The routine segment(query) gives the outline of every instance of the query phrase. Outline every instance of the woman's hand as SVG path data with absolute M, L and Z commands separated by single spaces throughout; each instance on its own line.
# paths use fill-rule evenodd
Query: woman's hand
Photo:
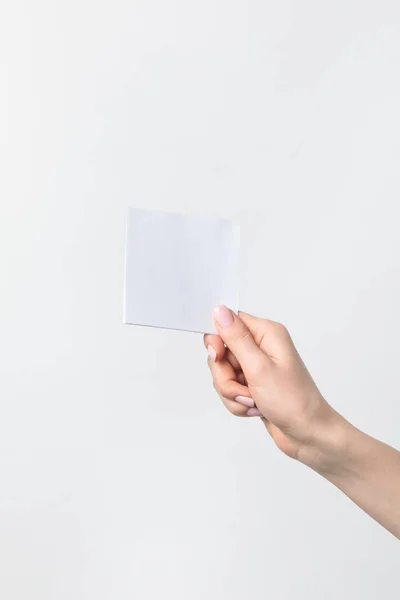
M 257 416 L 261 417 L 268 431 L 279 448 L 290 457 L 302 459 L 308 448 L 312 447 L 319 435 L 319 431 L 336 413 L 323 398 L 297 351 L 288 332 L 284 326 L 276 322 L 255 317 L 242 312 L 237 315 L 225 306 L 219 306 L 214 311 L 214 321 L 219 335 L 205 335 L 204 340 L 209 356 L 208 363 L 212 373 L 214 386 L 228 410 L 236 416 L 248 417 Z
M 283 452 L 311 467 L 340 489 L 359 506 L 400 539 L 400 452 L 360 431 L 343 418 L 325 401 L 302 361 L 285 327 L 276 322 L 257 318 L 242 312 L 236 315 L 226 307 L 220 306 L 214 310 L 215 324 L 219 335 L 206 335 L 204 339 L 209 355 L 209 364 L 213 377 L 215 387 L 225 405 L 234 415 L 246 417 L 259 416 L 277 445 Z

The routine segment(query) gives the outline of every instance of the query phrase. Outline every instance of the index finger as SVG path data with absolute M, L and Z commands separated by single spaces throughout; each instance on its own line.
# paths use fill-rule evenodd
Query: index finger
M 216 361 L 221 360 L 224 356 L 226 348 L 222 339 L 219 335 L 211 334 L 204 334 L 204 344 L 207 349 L 209 355 L 212 360 Z

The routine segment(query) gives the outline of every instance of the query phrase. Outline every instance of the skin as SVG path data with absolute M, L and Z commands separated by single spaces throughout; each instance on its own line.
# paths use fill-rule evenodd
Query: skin
M 310 467 L 328 480 L 341 490 L 361 508 L 400 540 L 400 452 L 358 430 L 328 404 L 321 394 L 297 351 L 287 330 L 282 324 L 241 312 L 237 315 L 225 306 L 214 309 L 214 321 L 218 335 L 204 335 L 204 342 L 209 354 L 208 364 L 212 374 L 214 386 L 226 408 L 235 416 L 247 418 L 259 417 L 278 448 L 288 456 Z

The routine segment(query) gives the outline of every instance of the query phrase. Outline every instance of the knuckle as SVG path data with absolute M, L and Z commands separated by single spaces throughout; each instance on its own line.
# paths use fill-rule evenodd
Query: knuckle
M 237 334 L 235 337 L 235 341 L 239 343 L 241 343 L 245 342 L 250 338 L 250 334 L 248 330 L 246 329 L 241 329 Z
M 277 333 L 281 335 L 283 337 L 287 337 L 289 336 L 289 332 L 286 326 L 283 324 L 279 322 L 276 322 L 275 326 Z
M 227 385 L 221 384 L 218 389 L 219 394 L 223 397 L 228 398 L 229 398 L 229 392 L 226 386 Z
M 244 415 L 246 408 L 239 404 L 233 404 L 229 409 L 232 415 L 239 417 Z

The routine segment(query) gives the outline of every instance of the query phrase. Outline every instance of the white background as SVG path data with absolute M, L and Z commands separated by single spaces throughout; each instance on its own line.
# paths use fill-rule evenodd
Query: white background
M 239 420 L 225 412 L 211 387 L 201 335 L 122 326 L 122 300 L 126 206 L 240 217 L 243 226 L 242 309 L 285 322 L 326 398 L 361 429 L 400 447 L 399 368 L 400 242 L 399 238 L 400 148 L 400 10 L 398 2 L 291 0 L 114 0 L 28 1 L 2 0 L 0 12 L 0 596 L 6 600 L 127 599 L 297 600 L 398 598 L 399 547 L 397 541 L 324 480 L 277 452 L 257 419 Z

